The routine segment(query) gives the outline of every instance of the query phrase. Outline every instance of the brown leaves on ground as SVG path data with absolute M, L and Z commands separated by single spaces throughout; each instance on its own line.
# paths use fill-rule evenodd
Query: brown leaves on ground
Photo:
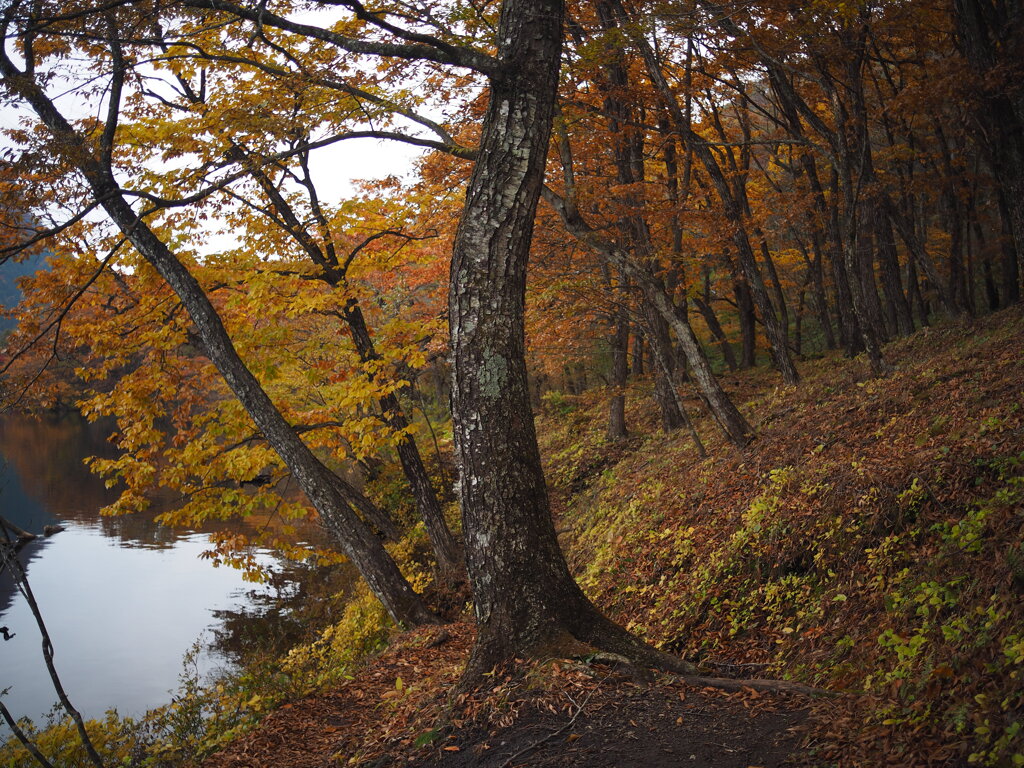
M 567 661 L 529 667 L 525 673 L 493 677 L 490 690 L 449 701 L 472 642 L 472 627 L 459 624 L 410 632 L 338 690 L 294 703 L 267 718 L 263 726 L 208 762 L 208 768 L 404 765 L 434 768 L 537 766 L 766 766 L 933 766 L 960 765 L 972 751 L 989 750 L 991 765 L 1016 746 L 996 743 L 1021 700 L 1018 686 L 1009 686 L 1011 639 L 1024 634 L 1019 588 L 1021 518 L 1011 468 L 995 462 L 1024 452 L 1024 359 L 1020 355 L 1024 318 L 1017 308 L 967 327 L 933 328 L 885 348 L 896 369 L 887 379 L 869 379 L 865 363 L 833 357 L 804 366 L 805 383 L 797 388 L 778 388 L 777 375 L 762 369 L 727 378 L 728 387 L 758 424 L 758 440 L 742 452 L 714 444 L 712 424 L 699 423 L 714 457 L 697 462 L 684 436 L 659 434 L 645 392 L 631 393 L 630 440 L 603 455 L 605 403 L 598 392 L 580 398 L 572 410 L 540 423 L 549 480 L 566 551 L 588 593 L 619 622 L 723 675 L 789 678 L 855 694 L 825 701 L 747 690 L 731 694 L 665 681 L 646 687 L 610 668 Z M 997 734 L 985 740 L 972 734 L 982 725 Z M 925 638 L 916 656 L 910 639 Z
M 310 768 L 355 764 L 378 766 L 408 765 L 420 768 L 511 768 L 515 766 L 678 766 L 737 768 L 779 766 L 796 747 L 804 731 L 808 701 L 801 697 L 746 689 L 733 693 L 691 686 L 670 677 L 645 685 L 613 667 L 565 661 L 525 665 L 476 693 L 449 698 L 472 642 L 473 628 L 464 623 L 407 632 L 382 655 L 369 661 L 350 681 L 333 691 L 292 702 L 268 716 L 259 727 L 204 763 L 207 768 Z

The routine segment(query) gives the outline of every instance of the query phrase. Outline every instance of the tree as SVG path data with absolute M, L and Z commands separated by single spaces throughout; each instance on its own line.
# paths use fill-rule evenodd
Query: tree
M 0 53 L 0 68 L 5 89 L 32 109 L 50 134 L 53 149 L 68 172 L 80 173 L 93 200 L 146 260 L 176 293 L 191 318 L 207 355 L 267 440 L 291 470 L 304 492 L 320 513 L 321 519 L 398 624 L 416 624 L 437 621 L 419 596 L 415 594 L 380 541 L 353 512 L 339 478 L 318 459 L 282 415 L 239 355 L 211 301 L 191 272 L 132 207 L 114 172 L 114 151 L 121 98 L 128 73 L 122 41 L 115 32 L 126 23 L 113 8 L 85 17 L 87 31 L 107 49 L 111 66 L 109 108 L 101 131 L 91 136 L 76 129 L 59 110 L 38 79 L 37 58 L 54 52 L 36 47 L 38 37 L 46 37 L 48 31 L 35 25 L 41 20 L 34 9 L 23 15 L 21 6 L 13 3 L 5 10 L 0 25 L 4 45 Z M 17 67 L 7 49 L 12 37 L 19 40 L 26 60 L 24 68 Z
M 395 27 L 388 19 L 351 2 L 356 21 L 393 39 L 357 38 L 287 20 L 263 6 L 256 10 L 216 0 L 193 4 L 194 11 L 254 25 L 256 36 L 271 27 L 342 51 L 474 69 L 490 80 L 490 101 L 454 249 L 450 288 L 451 337 L 454 372 L 453 406 L 468 566 L 480 628 L 471 670 L 478 672 L 521 654 L 556 647 L 568 636 L 654 663 L 689 670 L 689 666 L 649 648 L 603 617 L 575 585 L 558 547 L 548 505 L 527 392 L 523 344 L 523 299 L 533 216 L 540 191 L 559 66 L 563 6 L 556 0 L 510 0 L 502 6 L 495 57 L 424 33 Z M 107 63 L 110 94 L 105 122 L 95 132 L 76 129 L 55 105 L 38 73 L 39 41 L 64 21 L 58 9 L 47 9 L 49 25 L 39 26 L 40 12 L 14 4 L 3 15 L 4 40 L 20 39 L 27 66 L 19 67 L 5 48 L 0 65 L 7 91 L 32 108 L 49 133 L 67 171 L 83 176 L 91 197 L 143 257 L 169 283 L 188 313 L 204 350 L 269 443 L 282 458 L 345 550 L 397 621 L 413 623 L 432 620 L 378 543 L 350 510 L 334 478 L 285 419 L 237 352 L 216 310 L 195 277 L 130 202 L 114 171 L 121 101 L 128 74 L 123 30 L 135 31 L 141 20 L 124 6 L 72 14 L 74 26 L 82 22 L 96 63 Z

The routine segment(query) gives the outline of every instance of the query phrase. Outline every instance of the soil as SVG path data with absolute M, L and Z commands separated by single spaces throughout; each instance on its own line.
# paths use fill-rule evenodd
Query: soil
M 409 633 L 345 684 L 331 692 L 292 702 L 269 715 L 260 726 L 205 762 L 203 768 L 324 768 L 352 764 L 384 768 L 402 765 L 416 768 L 613 767 L 772 768 L 801 753 L 800 743 L 808 728 L 810 701 L 803 696 L 745 689 L 734 692 L 690 685 L 669 676 L 645 683 L 630 676 L 630 670 L 579 662 L 556 662 L 503 678 L 489 690 L 451 702 L 447 696 L 457 680 L 472 639 L 472 627 L 459 624 Z
M 462 734 L 424 761 L 412 763 L 419 768 L 512 768 L 522 766 L 608 768 L 632 767 L 663 768 L 686 766 L 697 768 L 771 768 L 782 765 L 798 745 L 808 711 L 791 699 L 762 694 L 756 703 L 748 699 L 752 692 L 739 696 L 724 696 L 715 691 L 694 689 L 678 684 L 642 685 L 620 683 L 583 704 L 578 715 L 535 710 L 523 714 L 511 725 L 491 733 L 480 730 Z

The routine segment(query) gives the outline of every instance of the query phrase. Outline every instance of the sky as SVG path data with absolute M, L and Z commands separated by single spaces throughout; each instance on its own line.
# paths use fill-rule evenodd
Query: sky
M 424 149 L 393 141 L 365 138 L 344 141 L 315 150 L 311 170 L 322 202 L 330 204 L 350 197 L 357 192 L 359 182 L 382 179 L 392 175 L 409 180 L 414 172 L 416 160 L 424 154 Z M 64 93 L 55 99 L 58 106 L 67 117 L 75 119 L 92 115 L 102 117 L 106 107 L 102 100 L 93 99 L 89 101 L 77 94 L 71 84 L 76 76 L 69 71 L 65 76 L 67 86 Z M 211 232 L 197 239 L 199 253 L 212 253 L 232 247 L 235 243 L 232 236 Z M 18 104 L 0 103 L 0 131 L 18 126 L 24 117 L 32 113 Z M 296 20 L 306 23 L 329 23 L 329 18 L 322 14 L 306 14 Z M 50 83 L 50 95 L 60 93 L 59 81 Z M 0 148 L 11 142 L 0 134 Z M 9 45 L 8 53 L 20 64 Z M 129 179 L 121 182 L 129 186 Z

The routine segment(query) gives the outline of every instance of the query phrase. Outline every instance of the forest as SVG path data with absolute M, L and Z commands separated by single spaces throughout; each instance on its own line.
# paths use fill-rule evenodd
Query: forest
M 227 518 L 273 520 L 256 534 L 212 533 L 209 557 L 261 578 L 257 547 L 327 570 L 347 562 L 361 579 L 344 601 L 309 621 L 302 644 L 253 654 L 248 672 L 213 691 L 192 689 L 164 719 L 85 721 L 69 704 L 63 726 L 19 728 L 0 699 L 15 736 L 0 752 L 7 765 L 687 765 L 1023 765 L 1024 432 L 1021 288 L 1024 247 L 1024 7 L 1019 0 L 787 2 L 484 0 L 2 0 L 0 263 L 49 265 L 17 280 L 22 295 L 0 353 L 0 399 L 9 413 L 71 413 L 112 426 L 117 454 L 91 458 L 89 467 L 120 494 L 103 514 L 143 514 L 157 491 L 175 500 L 160 522 L 190 530 Z M 385 170 L 356 179 L 344 148 Z M 315 548 L 297 530 L 311 521 L 326 535 Z

